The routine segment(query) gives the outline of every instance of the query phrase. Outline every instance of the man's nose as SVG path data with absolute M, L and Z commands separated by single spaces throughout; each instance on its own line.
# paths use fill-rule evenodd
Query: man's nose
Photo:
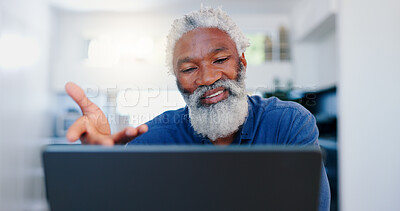
M 220 79 L 221 79 L 222 75 L 222 72 L 219 70 L 205 66 L 200 69 L 198 77 L 196 80 L 196 84 L 199 86 L 204 85 L 211 85 L 213 84 Z

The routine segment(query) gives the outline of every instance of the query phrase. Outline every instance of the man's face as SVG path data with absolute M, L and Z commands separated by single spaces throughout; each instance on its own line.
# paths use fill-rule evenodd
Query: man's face
M 177 79 L 177 84 L 188 107 L 191 125 L 196 132 L 214 141 L 219 138 L 223 138 L 235 133 L 244 122 L 248 112 L 248 108 L 246 92 L 244 82 L 245 69 L 246 61 L 243 55 L 239 57 L 235 44 L 225 32 L 212 28 L 200 28 L 189 32 L 183 36 L 177 43 L 175 48 L 173 61 L 175 72 Z
M 173 59 L 174 69 L 178 83 L 183 92 L 187 94 L 192 94 L 198 87 L 211 85 L 220 80 L 233 80 L 237 79 L 238 73 L 238 64 L 240 60 L 246 68 L 246 62 L 244 55 L 240 56 L 238 55 L 235 43 L 232 40 L 226 33 L 216 28 L 198 28 L 183 35 L 177 42 L 174 51 Z M 204 105 L 211 105 L 219 102 L 229 97 L 230 93 L 222 87 L 217 87 L 206 92 L 201 98 L 201 103 Z

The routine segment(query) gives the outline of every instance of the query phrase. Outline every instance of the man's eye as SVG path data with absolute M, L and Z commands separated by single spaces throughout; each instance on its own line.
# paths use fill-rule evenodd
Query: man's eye
M 192 68 L 189 68 L 181 70 L 181 72 L 185 73 L 186 72 L 190 72 L 196 69 L 195 67 L 190 67 Z
M 228 61 L 228 57 L 223 57 L 225 58 L 220 58 L 214 61 L 213 63 L 220 64 L 224 63 L 227 59 Z

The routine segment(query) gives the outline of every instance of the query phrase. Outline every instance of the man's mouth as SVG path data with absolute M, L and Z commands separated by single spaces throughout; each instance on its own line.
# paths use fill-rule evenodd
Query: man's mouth
M 218 87 L 218 88 L 211 90 L 208 91 L 202 96 L 201 101 L 204 104 L 214 104 L 219 102 L 225 99 L 229 96 L 229 94 L 228 90 L 223 87 Z
M 221 91 L 219 91 L 211 95 L 205 97 L 205 99 L 213 97 L 218 95 L 222 93 L 223 93 L 222 89 Z

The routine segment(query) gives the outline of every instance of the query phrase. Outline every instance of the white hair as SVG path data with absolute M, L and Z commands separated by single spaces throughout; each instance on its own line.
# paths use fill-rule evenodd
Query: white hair
M 245 51 L 250 45 L 249 41 L 236 24 L 227 13 L 223 11 L 219 8 L 202 7 L 200 10 L 189 13 L 178 19 L 175 19 L 173 23 L 170 31 L 167 37 L 166 60 L 167 65 L 171 72 L 174 73 L 173 66 L 173 56 L 174 50 L 176 43 L 184 34 L 197 28 L 217 28 L 227 33 L 234 42 L 235 42 L 238 53 L 240 55 L 245 52 Z

